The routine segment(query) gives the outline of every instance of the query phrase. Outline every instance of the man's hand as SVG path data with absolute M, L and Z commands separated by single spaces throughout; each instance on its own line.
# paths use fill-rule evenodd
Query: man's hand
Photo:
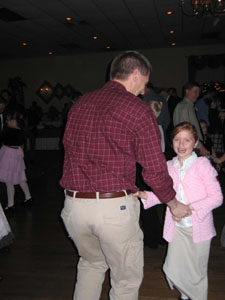
M 169 206 L 171 214 L 176 218 L 178 219 L 189 216 L 192 214 L 191 208 L 187 205 L 181 203 L 176 200 L 176 197 L 175 199 L 167 203 L 168 207 Z
M 142 199 L 147 200 L 147 193 L 144 191 L 138 191 L 132 195 L 135 197 L 138 197 Z

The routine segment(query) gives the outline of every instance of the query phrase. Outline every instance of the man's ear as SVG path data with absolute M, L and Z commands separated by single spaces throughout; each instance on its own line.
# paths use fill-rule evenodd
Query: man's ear
M 136 81 L 138 77 L 139 73 L 138 69 L 135 69 L 132 73 L 131 75 L 133 80 Z

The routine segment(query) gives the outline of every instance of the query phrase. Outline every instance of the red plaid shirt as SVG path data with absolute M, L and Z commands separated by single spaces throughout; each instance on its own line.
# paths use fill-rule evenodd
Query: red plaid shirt
M 80 98 L 71 108 L 63 141 L 65 149 L 65 154 L 63 174 L 60 184 L 67 189 L 84 192 L 98 191 L 101 192 L 108 192 L 124 190 L 129 190 L 136 191 L 137 187 L 135 185 L 136 161 L 140 163 L 143 167 L 143 177 L 146 183 L 151 187 L 162 202 L 167 202 L 173 199 L 175 195 L 172 179 L 168 174 L 166 162 L 165 158 L 161 150 L 160 135 L 157 123 L 152 111 L 143 100 L 126 91 L 125 87 L 119 83 L 114 81 L 108 82 L 100 89 L 87 94 Z

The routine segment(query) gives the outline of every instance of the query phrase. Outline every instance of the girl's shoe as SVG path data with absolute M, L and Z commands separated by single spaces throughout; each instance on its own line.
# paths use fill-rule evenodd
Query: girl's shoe
M 7 206 L 3 209 L 7 212 L 12 211 L 14 210 L 14 206 L 10 206 L 10 207 Z
M 10 251 L 10 247 L 7 246 L 3 248 L 0 250 L 1 253 L 9 253 Z
M 23 204 L 28 205 L 32 204 L 33 203 L 33 199 L 31 198 L 27 199 L 25 199 L 23 203 Z

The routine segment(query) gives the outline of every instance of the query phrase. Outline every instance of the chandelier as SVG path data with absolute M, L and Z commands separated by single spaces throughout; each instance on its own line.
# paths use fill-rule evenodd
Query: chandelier
M 183 14 L 187 16 L 194 16 L 201 17 L 205 15 L 210 15 L 217 16 L 220 14 L 225 14 L 225 0 L 180 0 L 180 5 L 182 9 Z

